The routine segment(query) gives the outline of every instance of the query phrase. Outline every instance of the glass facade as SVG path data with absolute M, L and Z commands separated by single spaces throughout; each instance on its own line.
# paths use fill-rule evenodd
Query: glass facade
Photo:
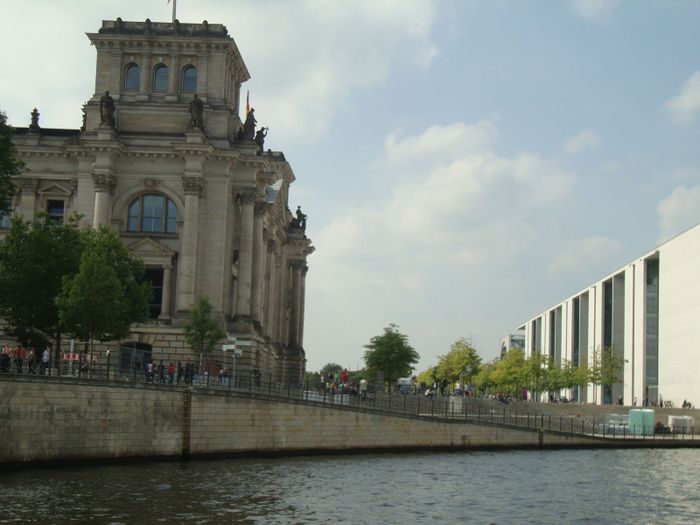
M 149 317 L 152 319 L 157 319 L 161 313 L 162 309 L 163 283 L 163 270 L 160 268 L 146 268 L 144 277 L 146 282 L 148 282 L 152 290 L 152 294 L 149 305 Z
M 603 347 L 601 350 L 601 365 L 606 355 L 612 346 L 612 332 L 613 310 L 613 284 L 611 279 L 603 283 Z M 612 404 L 612 384 L 603 384 L 603 404 Z

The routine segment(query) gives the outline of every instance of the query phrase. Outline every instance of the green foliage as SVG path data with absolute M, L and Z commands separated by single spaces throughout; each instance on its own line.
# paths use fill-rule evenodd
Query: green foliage
M 322 367 L 320 373 L 330 374 L 328 373 L 333 374 L 334 377 L 338 376 L 341 372 L 343 368 L 342 366 L 336 363 L 328 363 Z
M 601 349 L 599 348 L 593 350 L 593 360 L 589 372 L 589 381 L 594 385 L 610 385 L 622 382 L 620 375 L 624 368 L 625 361 L 624 358 L 616 354 L 616 350 L 613 346 Z
M 188 343 L 193 351 L 200 354 L 200 361 L 203 354 L 211 352 L 219 340 L 223 339 L 227 335 L 224 331 L 220 329 L 217 323 L 210 318 L 213 307 L 207 298 L 201 298 L 193 307 L 189 313 L 188 319 L 184 325 L 184 333 Z
M 365 347 L 364 359 L 369 376 L 374 377 L 378 371 L 383 372 L 385 381 L 392 383 L 401 377 L 408 377 L 413 369 L 413 365 L 419 361 L 419 355 L 409 343 L 406 335 L 399 332 L 397 324 L 390 324 L 384 331 L 382 335 L 374 336 Z
M 438 379 L 446 379 L 449 383 L 453 383 L 462 378 L 466 378 L 468 368 L 471 376 L 474 376 L 478 374 L 481 364 L 481 359 L 474 348 L 463 338 L 460 339 L 453 343 L 449 352 L 445 356 L 440 356 L 436 369 L 435 374 Z
M 62 290 L 56 301 L 58 306 L 60 319 L 67 332 L 72 333 L 77 339 L 108 341 L 124 338 L 128 335 L 131 324 L 145 319 L 151 292 L 150 286 L 143 281 L 144 269 L 141 260 L 130 255 L 127 249 L 116 235 L 105 226 L 97 230 L 86 230 L 82 231 L 83 247 L 79 270 L 76 275 L 64 277 Z
M 15 188 L 11 178 L 20 173 L 24 165 L 18 156 L 12 140 L 14 133 L 13 128 L 7 125 L 7 118 L 5 113 L 0 110 L 0 213 L 9 209 L 8 204 L 15 192 Z
M 513 395 L 517 395 L 520 389 L 525 383 L 527 379 L 526 370 L 526 362 L 523 351 L 517 348 L 513 348 L 506 353 L 502 358 L 495 363 L 494 369 L 490 377 L 499 392 L 508 393 Z
M 30 222 L 15 218 L 0 247 L 0 314 L 14 333 L 23 334 L 36 340 L 38 334 L 59 341 L 62 328 L 55 300 L 60 293 L 64 277 L 74 275 L 79 268 L 83 245 L 78 223 L 79 217 L 74 215 L 64 224 L 53 222 L 40 215 L 35 220 Z
M 416 380 L 419 385 L 423 383 L 430 386 L 433 382 L 437 381 L 436 368 L 438 367 L 431 367 L 419 373 Z

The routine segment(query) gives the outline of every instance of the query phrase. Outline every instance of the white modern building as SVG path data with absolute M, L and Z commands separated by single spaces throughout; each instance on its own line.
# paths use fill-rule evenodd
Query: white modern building
M 556 366 L 567 360 L 577 365 L 592 364 L 596 353 L 607 348 L 625 360 L 621 383 L 576 389 L 568 394 L 572 400 L 602 404 L 616 403 L 621 396 L 625 405 L 645 403 L 671 402 L 680 407 L 685 399 L 694 404 L 700 402 L 700 349 L 695 347 L 700 339 L 700 225 L 696 225 L 554 306 L 528 320 L 520 329 L 525 330 L 525 352 L 527 357 L 539 352 L 548 356 Z

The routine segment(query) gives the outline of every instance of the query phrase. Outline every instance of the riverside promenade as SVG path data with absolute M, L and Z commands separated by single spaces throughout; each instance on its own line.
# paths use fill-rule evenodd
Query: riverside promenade
M 631 429 L 620 431 L 607 423 L 606 413 L 599 407 L 584 405 L 546 405 L 531 403 L 504 404 L 493 400 L 473 400 L 450 396 L 429 399 L 423 396 L 374 394 L 365 399 L 348 395 L 328 396 L 308 389 L 268 383 L 252 377 L 218 379 L 200 375 L 192 385 L 144 382 L 140 376 L 63 375 L 51 376 L 0 374 L 0 465 L 11 466 L 34 463 L 145 458 L 186 458 L 190 457 L 351 453 L 375 451 L 603 447 L 700 447 L 695 431 L 644 435 Z M 601 407 L 621 413 L 625 407 Z

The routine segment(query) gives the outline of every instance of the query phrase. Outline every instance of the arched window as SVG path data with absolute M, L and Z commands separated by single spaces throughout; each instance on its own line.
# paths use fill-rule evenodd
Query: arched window
M 175 233 L 176 229 L 176 208 L 174 202 L 163 195 L 159 194 L 146 194 L 137 198 L 128 206 L 127 231 L 132 232 L 155 233 Z
M 197 68 L 191 65 L 187 65 L 184 69 L 182 73 L 182 92 L 192 92 L 196 91 L 197 77 Z
M 127 65 L 125 71 L 124 84 L 125 90 L 138 90 L 140 86 L 140 67 L 136 64 L 132 63 Z
M 168 91 L 168 67 L 163 64 L 159 64 L 154 68 L 153 85 L 153 91 Z

